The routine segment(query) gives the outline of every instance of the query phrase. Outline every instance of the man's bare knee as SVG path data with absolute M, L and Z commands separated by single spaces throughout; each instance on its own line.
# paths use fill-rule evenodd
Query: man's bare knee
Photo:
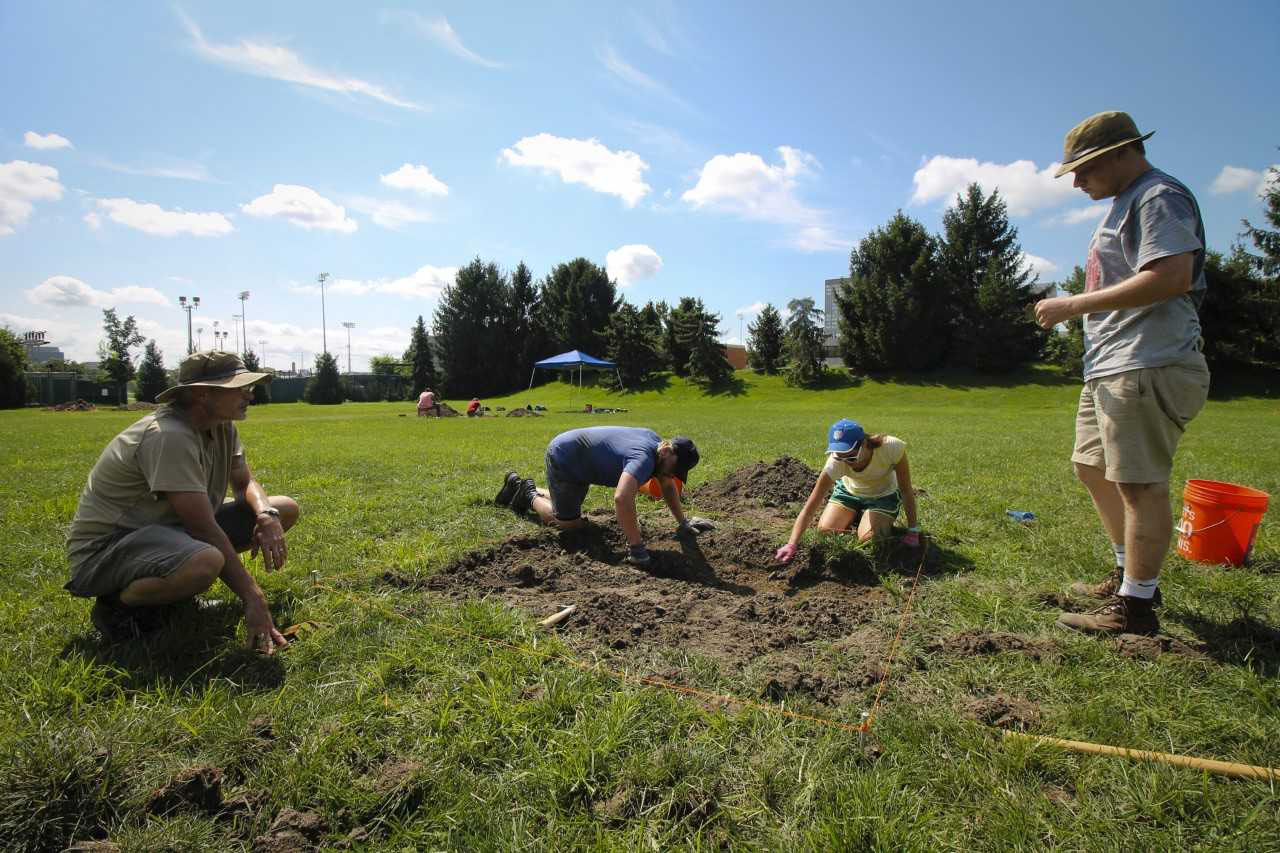
M 181 577 L 185 584 L 189 584 L 197 592 L 202 592 L 210 588 L 220 575 L 225 565 L 225 557 L 217 548 L 208 547 L 198 552 L 181 565 L 172 577 Z
M 295 500 L 286 496 L 271 496 L 269 500 L 272 506 L 280 512 L 280 520 L 283 528 L 287 530 L 296 524 L 300 516 L 300 506 Z
M 1154 483 L 1116 483 L 1117 488 L 1126 504 L 1136 504 L 1147 498 L 1154 499 L 1169 493 L 1169 487 L 1167 482 L 1158 482 Z

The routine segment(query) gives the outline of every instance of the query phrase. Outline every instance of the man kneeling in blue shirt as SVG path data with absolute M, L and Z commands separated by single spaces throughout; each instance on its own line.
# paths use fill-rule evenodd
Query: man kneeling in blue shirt
M 714 527 L 708 520 L 684 516 L 673 476 L 687 482 L 689 470 L 698 464 L 699 454 L 692 440 L 681 437 L 662 441 L 657 433 L 649 429 L 608 426 L 577 429 L 560 434 L 549 443 L 544 461 L 548 488 L 540 491 L 532 479 L 522 479 L 517 472 L 509 472 L 494 502 L 512 508 L 518 515 L 534 512 L 542 523 L 568 530 L 586 525 L 580 509 L 591 485 L 614 486 L 614 502 L 618 520 L 630 547 L 626 562 L 643 567 L 653 561 L 642 540 L 635 504 L 637 490 L 652 477 L 658 478 L 664 500 L 678 524 L 677 533 L 694 535 Z

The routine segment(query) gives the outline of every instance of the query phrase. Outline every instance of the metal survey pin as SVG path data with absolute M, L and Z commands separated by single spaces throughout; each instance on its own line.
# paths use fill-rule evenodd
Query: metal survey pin
M 313 587 L 317 587 L 319 575 L 318 570 L 311 570 L 310 574 L 311 582 Z

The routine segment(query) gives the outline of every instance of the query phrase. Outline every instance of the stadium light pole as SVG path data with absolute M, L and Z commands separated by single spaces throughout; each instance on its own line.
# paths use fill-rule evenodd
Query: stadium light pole
M 267 360 L 266 347 L 267 341 L 264 339 L 259 339 L 259 343 L 261 347 L 261 360 L 260 365 L 263 370 L 267 370 Z
M 247 337 L 247 324 L 245 308 L 245 303 L 250 295 L 249 291 L 246 290 L 239 292 L 238 297 L 242 304 L 242 310 L 239 316 L 241 323 L 241 339 L 243 343 L 245 351 L 241 353 L 242 357 L 248 350 L 249 341 Z
M 345 321 L 341 324 L 347 329 L 348 368 L 348 376 L 351 376 L 351 329 L 357 325 L 353 322 Z
M 240 333 L 241 331 L 239 321 L 243 316 L 239 314 L 233 314 L 232 316 L 236 339 L 237 339 L 235 352 L 239 353 L 241 351 L 240 340 Z
M 197 341 L 197 350 L 203 350 L 202 340 L 203 328 L 202 326 L 200 327 L 196 327 Z
M 198 309 L 200 300 L 199 296 L 193 296 L 190 300 L 185 296 L 179 296 L 178 300 L 181 309 L 187 312 L 188 326 L 188 354 L 195 352 L 193 344 L 192 325 L 192 321 L 191 312 Z
M 324 353 L 327 354 L 327 338 L 325 306 L 324 286 L 326 281 L 329 276 L 328 272 L 323 272 L 318 275 L 317 279 L 319 284 L 322 300 L 322 348 Z

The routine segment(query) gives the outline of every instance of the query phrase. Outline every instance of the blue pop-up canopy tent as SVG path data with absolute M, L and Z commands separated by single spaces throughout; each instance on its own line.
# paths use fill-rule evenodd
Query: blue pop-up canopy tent
M 579 374 L 578 381 L 579 388 L 581 388 L 582 373 L 584 369 L 602 370 L 613 370 L 617 373 L 617 367 L 615 363 L 597 358 L 577 350 L 573 350 L 536 362 L 531 377 L 529 386 L 530 390 L 537 369 L 544 369 L 566 371 L 577 370 Z

